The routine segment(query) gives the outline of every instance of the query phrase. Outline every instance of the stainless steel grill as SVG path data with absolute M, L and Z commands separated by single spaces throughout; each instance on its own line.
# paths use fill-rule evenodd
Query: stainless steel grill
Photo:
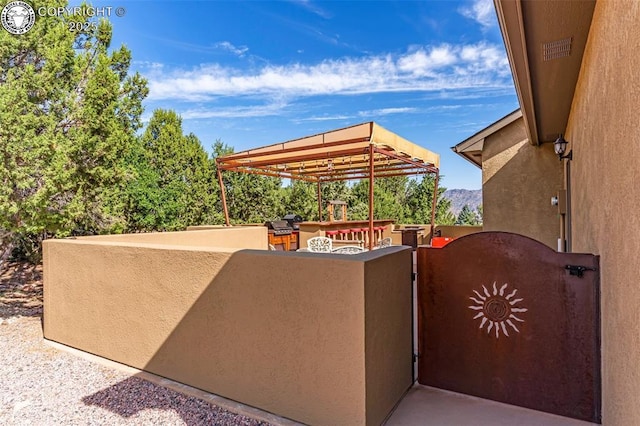
M 269 230 L 269 233 L 273 233 L 275 235 L 288 235 L 292 233 L 294 229 L 290 226 L 288 221 L 284 220 L 279 220 L 277 221 L 269 221 L 265 222 L 265 226 L 267 226 Z
M 295 230 L 299 230 L 299 223 L 304 221 L 302 220 L 304 220 L 300 215 L 294 214 L 286 214 L 282 219 L 288 222 L 289 226 L 293 228 Z

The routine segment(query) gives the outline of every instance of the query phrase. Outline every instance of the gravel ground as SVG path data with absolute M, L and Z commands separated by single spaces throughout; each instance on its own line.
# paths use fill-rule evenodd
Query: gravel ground
M 0 275 L 0 425 L 245 425 L 269 425 L 264 422 L 231 412 L 194 397 L 184 395 L 134 376 L 56 349 L 46 344 L 43 339 L 41 326 L 42 296 L 41 268 L 18 264 L 9 264 Z

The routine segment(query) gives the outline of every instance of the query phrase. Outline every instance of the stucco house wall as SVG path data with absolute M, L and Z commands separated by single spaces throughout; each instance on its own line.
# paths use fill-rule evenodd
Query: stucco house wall
M 640 130 L 638 114 L 640 103 L 640 55 L 637 49 L 640 43 L 640 1 L 597 1 L 568 125 L 567 136 L 574 154 L 570 167 L 572 249 L 576 252 L 589 252 L 601 255 L 601 272 L 603 405 L 603 423 L 607 425 L 623 425 L 640 424 L 640 366 L 640 335 L 638 331 L 640 290 L 638 279 L 640 244 Z
M 537 240 L 557 250 L 560 230 L 560 220 L 557 207 L 552 206 L 550 201 L 563 187 L 563 173 L 562 164 L 554 153 L 552 144 L 544 144 L 540 146 L 532 146 L 527 137 L 523 119 L 520 118 L 485 138 L 482 154 L 483 204 L 483 231 L 505 231 L 521 234 Z

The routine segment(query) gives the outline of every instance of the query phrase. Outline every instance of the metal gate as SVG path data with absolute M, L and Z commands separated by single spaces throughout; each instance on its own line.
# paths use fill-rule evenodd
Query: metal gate
M 579 419 L 600 423 L 601 401 L 600 356 L 599 257 L 590 254 L 558 253 L 541 243 L 524 236 L 502 232 L 483 232 L 462 237 L 443 248 L 419 247 L 417 255 L 418 271 L 418 332 L 419 346 L 418 381 L 422 384 Z

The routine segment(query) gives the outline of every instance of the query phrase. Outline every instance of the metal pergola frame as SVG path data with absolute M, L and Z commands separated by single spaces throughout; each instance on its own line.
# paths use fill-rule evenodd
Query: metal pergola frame
M 365 179 L 369 179 L 369 235 L 373 235 L 374 179 L 380 178 L 434 173 L 435 179 L 431 218 L 431 236 L 434 232 L 439 174 L 439 155 L 410 142 L 372 122 L 369 122 L 285 142 L 218 157 L 216 160 L 218 181 L 221 189 L 221 195 L 226 225 L 230 226 L 229 214 L 226 199 L 226 193 L 222 177 L 222 170 L 312 182 L 317 184 L 317 194 L 319 219 L 322 220 L 321 184 L 324 182 Z M 373 239 L 369 238 L 369 249 L 373 249 Z

